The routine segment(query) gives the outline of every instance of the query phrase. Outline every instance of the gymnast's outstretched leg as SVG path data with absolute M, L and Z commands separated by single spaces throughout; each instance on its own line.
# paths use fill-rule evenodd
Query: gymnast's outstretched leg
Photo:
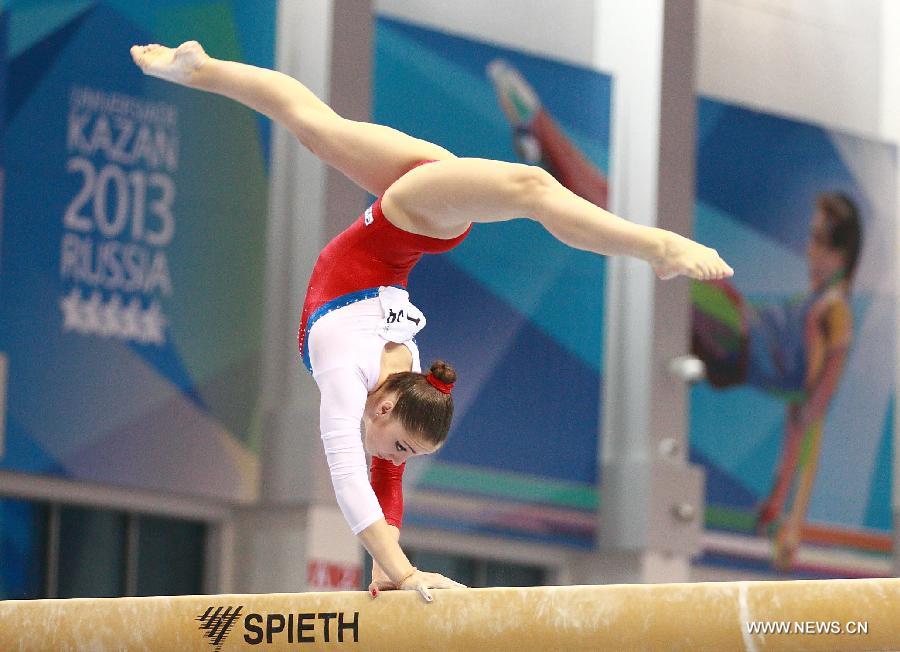
M 484 159 L 456 158 L 416 168 L 394 183 L 385 194 L 382 206 L 386 216 L 401 228 L 439 238 L 449 238 L 461 234 L 471 222 L 496 222 L 522 217 L 534 218 L 559 240 L 572 247 L 604 255 L 628 255 L 650 262 L 659 277 L 665 279 L 680 275 L 705 280 L 729 277 L 734 272 L 714 250 L 666 230 L 638 225 L 618 217 L 571 192 L 544 170 L 533 166 Z
M 385 126 L 346 119 L 340 116 L 297 80 L 280 72 L 237 62 L 210 58 L 197 41 L 187 41 L 175 49 L 155 44 L 131 47 L 131 56 L 144 73 L 193 88 L 219 94 L 239 102 L 267 116 L 287 128 L 303 145 L 324 162 L 337 169 L 370 193 L 378 197 L 398 178 L 420 161 L 453 158 L 453 154 L 439 146 Z
M 671 232 L 630 223 L 573 194 L 540 168 L 483 159 L 457 159 L 443 148 L 387 127 L 343 119 L 298 81 L 278 72 L 209 57 L 194 40 L 173 49 L 157 45 L 132 47 L 132 57 L 145 73 L 187 86 L 220 94 L 242 103 L 285 125 L 308 149 L 373 194 L 380 195 L 391 189 L 384 202 L 385 216 L 398 227 L 411 232 L 441 238 L 457 236 L 472 222 L 501 221 L 521 217 L 534 218 L 565 244 L 600 254 L 634 256 L 648 261 L 661 279 L 683 274 L 698 279 L 724 278 L 734 273 L 717 252 Z M 417 163 L 425 160 L 439 161 L 406 173 Z

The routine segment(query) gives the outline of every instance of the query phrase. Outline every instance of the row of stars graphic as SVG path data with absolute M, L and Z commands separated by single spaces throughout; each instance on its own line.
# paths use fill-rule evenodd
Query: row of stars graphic
M 165 328 L 168 322 L 158 303 L 154 302 L 145 310 L 137 296 L 133 298 L 125 305 L 121 296 L 115 293 L 105 302 L 98 291 L 92 292 L 89 299 L 83 299 L 80 290 L 76 288 L 60 300 L 60 307 L 64 316 L 63 332 L 73 331 L 85 335 L 96 335 L 161 346 L 165 344 Z

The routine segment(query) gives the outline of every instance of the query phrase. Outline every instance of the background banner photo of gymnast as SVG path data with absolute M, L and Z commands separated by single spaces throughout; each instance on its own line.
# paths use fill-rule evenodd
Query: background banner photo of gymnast
M 737 271 L 727 283 L 693 283 L 692 348 L 707 364 L 707 379 L 691 392 L 690 437 L 693 461 L 707 467 L 706 553 L 700 562 L 812 577 L 890 575 L 891 486 L 895 380 L 895 216 L 897 161 L 895 148 L 886 144 L 705 99 L 699 103 L 699 137 L 695 238 L 713 243 Z
M 407 521 L 413 524 L 558 542 L 585 547 L 592 546 L 596 505 L 596 464 L 600 415 L 604 270 L 603 258 L 563 246 L 534 222 L 521 220 L 494 225 L 478 224 L 464 243 L 444 256 L 425 256 L 410 277 L 411 294 L 430 322 L 418 338 L 424 364 L 439 356 L 452 362 L 459 373 L 454 423 L 448 442 L 432 459 L 412 462 L 408 476 Z M 373 120 L 440 144 L 460 156 L 493 158 L 542 165 L 573 191 L 602 206 L 606 206 L 611 78 L 605 75 L 381 17 L 377 20 Z
M 168 1 L 41 2 L 12 0 L 3 4 L 3 209 L 0 290 L 0 351 L 7 370 L 5 432 L 0 458 L 0 469 L 242 501 L 257 496 L 259 408 L 267 203 L 269 126 L 230 101 L 145 77 L 133 64 L 128 50 L 134 43 L 174 43 L 197 37 L 222 56 L 271 67 L 274 60 L 275 3 Z

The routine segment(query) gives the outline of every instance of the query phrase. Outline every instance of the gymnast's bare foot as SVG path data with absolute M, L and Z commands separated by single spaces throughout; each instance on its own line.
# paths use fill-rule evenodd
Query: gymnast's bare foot
M 169 81 L 189 86 L 194 75 L 206 62 L 209 58 L 198 41 L 187 41 L 174 49 L 156 44 L 152 44 L 144 46 L 133 46 L 130 51 L 134 61 L 145 74 L 157 77 Z
M 664 280 L 673 278 L 680 275 L 699 280 L 709 280 L 720 279 L 732 276 L 735 271 L 719 256 L 717 251 L 674 233 L 665 231 L 663 239 L 662 254 L 656 259 L 650 261 L 653 268 L 658 277 Z

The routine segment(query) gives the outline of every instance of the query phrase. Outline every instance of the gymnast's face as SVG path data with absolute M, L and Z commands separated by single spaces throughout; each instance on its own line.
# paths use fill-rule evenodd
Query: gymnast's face
M 807 250 L 810 280 L 813 288 L 818 288 L 824 285 L 846 266 L 844 251 L 831 247 L 831 232 L 827 220 L 821 212 L 817 211 L 812 221 L 808 246 Z
M 412 456 L 429 454 L 436 451 L 437 447 L 427 442 L 421 433 L 411 433 L 392 414 L 394 403 L 391 397 L 378 402 L 364 415 L 362 423 L 364 447 L 369 454 L 388 460 L 399 466 Z

